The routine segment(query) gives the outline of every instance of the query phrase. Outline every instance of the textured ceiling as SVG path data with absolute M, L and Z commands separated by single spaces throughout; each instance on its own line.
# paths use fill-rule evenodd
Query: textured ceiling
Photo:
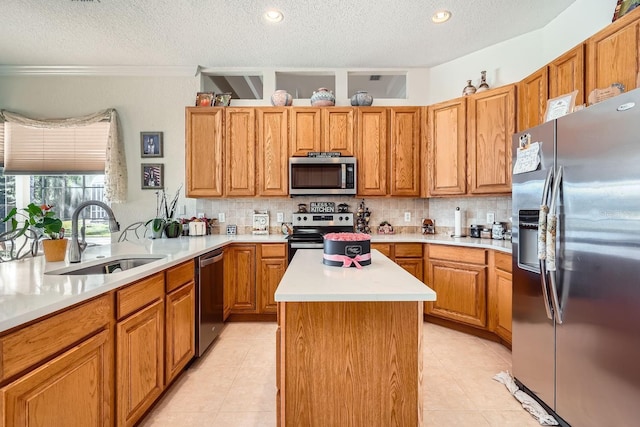
M 431 67 L 544 26 L 576 0 L 255 0 L 1 0 L 0 5 L 0 65 L 69 65 L 73 66 L 128 65 L 229 67 L 292 68 L 387 68 Z M 284 12 L 284 20 L 279 24 L 270 24 L 263 21 L 262 14 L 270 6 Z M 452 19 L 446 24 L 437 25 L 430 23 L 431 14 L 443 7 L 452 11 Z

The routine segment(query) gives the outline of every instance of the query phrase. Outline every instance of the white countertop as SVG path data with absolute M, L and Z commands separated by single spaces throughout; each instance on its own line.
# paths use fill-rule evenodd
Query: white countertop
M 134 269 L 108 275 L 47 275 L 45 272 L 70 266 L 69 262 L 46 263 L 43 256 L 16 261 L 0 263 L 0 333 L 128 284 L 207 252 L 234 242 L 241 243 L 271 243 L 286 242 L 285 236 L 278 234 L 265 236 L 241 235 L 231 237 L 224 235 L 181 237 L 173 239 L 139 240 L 100 246 L 90 247 L 83 253 L 81 263 L 74 265 L 81 266 L 99 262 L 109 257 L 131 255 L 161 255 L 165 258 Z M 428 243 L 487 248 L 511 253 L 511 242 L 486 239 L 458 238 L 456 239 L 441 235 L 402 234 L 388 235 L 374 235 L 371 242 L 386 242 L 390 243 L 409 242 Z
M 357 301 L 435 301 L 436 295 L 434 291 L 401 267 L 375 249 L 371 251 L 372 260 L 370 265 L 364 266 L 360 269 L 353 267 L 348 268 L 329 266 L 322 263 L 322 251 L 305 249 L 297 251 L 295 256 L 286 271 L 275 293 L 275 300 L 282 302 Z

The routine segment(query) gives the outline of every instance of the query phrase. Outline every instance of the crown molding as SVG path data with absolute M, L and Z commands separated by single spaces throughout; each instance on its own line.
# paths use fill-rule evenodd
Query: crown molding
M 0 65 L 0 76 L 155 76 L 178 77 L 193 77 L 197 75 L 199 68 L 198 66 L 26 66 Z

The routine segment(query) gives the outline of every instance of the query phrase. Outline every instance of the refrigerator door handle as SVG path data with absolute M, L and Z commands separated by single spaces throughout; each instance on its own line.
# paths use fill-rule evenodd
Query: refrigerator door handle
M 540 204 L 538 227 L 538 256 L 540 267 L 540 279 L 546 314 L 548 319 L 552 321 L 553 317 L 546 278 L 547 275 L 545 258 L 546 259 L 547 216 L 549 211 L 548 200 L 549 192 L 552 182 L 554 169 L 550 167 L 544 183 L 543 192 Z
M 556 205 L 561 186 L 562 176 L 563 171 L 562 166 L 559 166 L 553 187 L 547 222 L 546 251 L 546 269 L 549 273 L 549 279 L 552 304 L 554 311 L 557 324 L 562 324 L 562 315 L 560 307 L 556 279 L 556 250 L 557 222 Z

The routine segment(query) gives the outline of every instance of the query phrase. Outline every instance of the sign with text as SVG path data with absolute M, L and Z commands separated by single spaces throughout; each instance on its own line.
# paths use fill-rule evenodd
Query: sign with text
M 333 202 L 310 202 L 310 212 L 313 213 L 335 213 L 335 203 Z

